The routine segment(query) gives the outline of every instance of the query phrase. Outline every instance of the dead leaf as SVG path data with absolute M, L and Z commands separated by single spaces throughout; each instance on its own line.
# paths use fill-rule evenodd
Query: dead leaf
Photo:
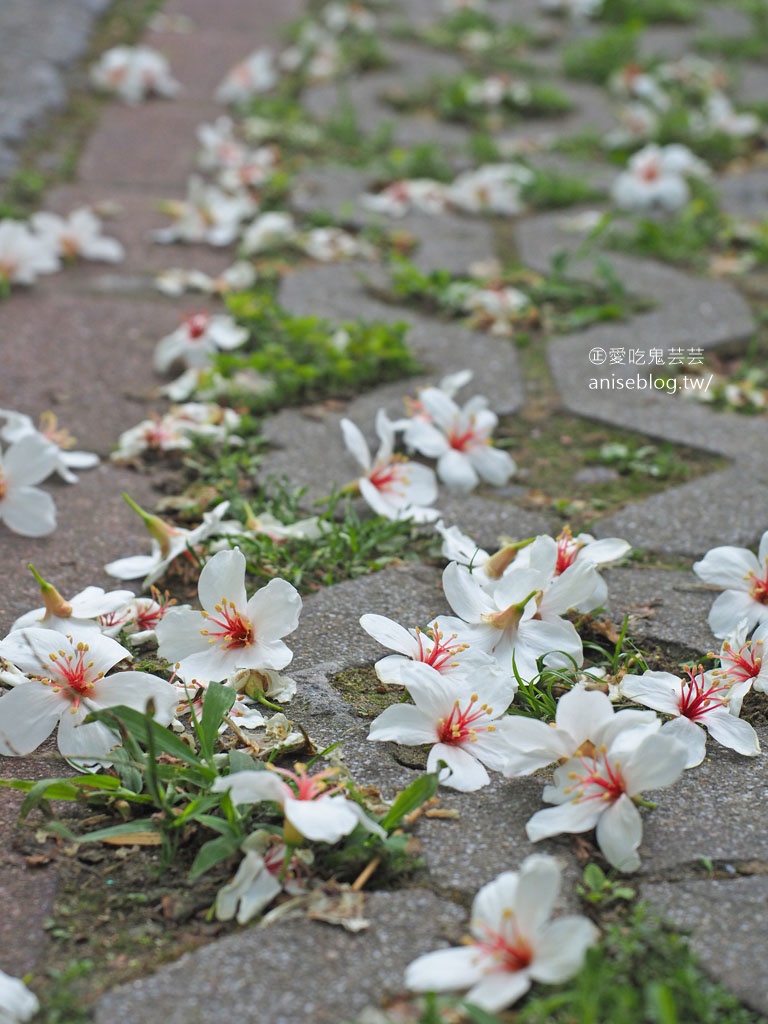
M 105 838 L 101 840 L 104 844 L 120 846 L 156 846 L 161 845 L 162 839 L 158 832 L 151 831 L 138 831 L 136 832 Z
M 370 922 L 363 917 L 365 894 L 361 892 L 355 892 L 347 885 L 327 886 L 311 894 L 307 915 L 311 919 L 342 927 L 348 931 L 355 933 L 369 927 Z

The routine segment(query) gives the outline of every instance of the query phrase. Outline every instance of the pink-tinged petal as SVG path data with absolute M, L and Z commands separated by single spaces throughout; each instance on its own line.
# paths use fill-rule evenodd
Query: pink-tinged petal
M 722 546 L 710 550 L 701 561 L 696 562 L 692 569 L 704 582 L 729 589 L 748 590 L 747 579 L 752 572 L 760 572 L 761 567 L 756 556 L 749 550 L 732 546 Z
M 527 992 L 531 985 L 531 978 L 528 969 L 514 972 L 504 971 L 487 975 L 466 994 L 465 999 L 467 1003 L 477 1006 L 489 1012 L 498 1012 L 511 1005 L 518 1000 Z
M 418 641 L 407 629 L 398 623 L 382 615 L 367 613 L 360 617 L 360 625 L 370 636 L 383 646 L 412 658 L 418 653 Z
M 42 482 L 54 471 L 60 454 L 57 446 L 35 433 L 22 436 L 8 448 L 3 457 L 5 474 L 13 483 L 14 489 L 18 486 L 33 486 Z
M 351 420 L 345 418 L 340 421 L 345 446 L 361 468 L 366 472 L 371 469 L 372 462 L 369 448 L 361 431 Z
M 479 485 L 480 479 L 470 460 L 467 455 L 453 449 L 449 449 L 437 459 L 437 474 L 447 487 L 460 492 L 469 492 Z
M 701 764 L 706 754 L 706 733 L 704 728 L 687 718 L 681 716 L 664 724 L 662 730 L 665 735 L 671 736 L 683 745 L 687 751 L 686 770 Z
M 440 992 L 466 989 L 477 983 L 483 976 L 483 969 L 489 961 L 476 947 L 468 946 L 435 951 L 421 956 L 411 963 L 405 971 L 405 985 L 409 990 L 419 992 Z
M 714 635 L 719 638 L 725 637 L 741 620 L 747 620 L 749 629 L 764 618 L 768 612 L 768 608 L 756 602 L 746 589 L 740 590 L 727 590 L 717 597 L 709 613 L 708 622 Z
M 529 967 L 529 972 L 533 980 L 551 984 L 556 984 L 569 979 L 581 969 L 587 950 L 598 941 L 600 933 L 596 926 L 585 917 L 574 915 L 560 918 L 545 925 L 541 930 L 537 939 L 534 960 Z
M 4 498 L 0 500 L 0 521 L 4 521 L 10 530 L 22 536 L 39 537 L 49 535 L 56 528 L 56 508 L 53 498 L 46 492 L 32 486 L 20 486 L 8 491 Z
M 0 754 L 7 756 L 25 756 L 39 747 L 50 735 L 61 715 L 68 713 L 71 703 L 66 696 L 55 693 L 51 687 L 35 681 L 30 681 L 14 687 L 0 699 Z
M 507 452 L 489 445 L 473 448 L 470 457 L 473 466 L 482 479 L 494 486 L 503 486 L 515 473 L 517 468 L 515 462 Z
M 622 772 L 626 785 L 626 791 L 631 797 L 645 791 L 669 786 L 679 779 L 683 772 L 688 758 L 688 751 L 682 744 L 668 735 L 658 732 L 645 737 L 633 751 L 629 753 L 622 767 Z
M 597 824 L 596 833 L 597 842 L 605 857 L 611 865 L 624 872 L 632 872 L 640 867 L 640 859 L 637 850 L 642 839 L 642 823 L 638 809 L 627 794 L 622 794 L 601 816 Z
M 293 794 L 289 787 L 272 771 L 262 770 L 250 771 L 246 770 L 237 772 L 225 777 L 216 778 L 211 788 L 213 792 L 229 792 L 233 804 L 237 805 L 258 803 L 264 801 L 275 802 L 282 805 L 292 798 Z
M 414 706 L 397 704 L 386 709 L 371 723 L 368 739 L 375 741 L 392 741 L 407 745 L 434 744 L 438 739 L 435 720 Z
M 531 843 L 563 833 L 582 833 L 595 827 L 605 806 L 598 801 L 587 800 L 580 802 L 567 802 L 555 807 L 547 808 L 535 813 L 526 824 L 526 833 Z
M 664 672 L 648 671 L 641 676 L 627 675 L 622 679 L 620 688 L 623 696 L 658 711 L 675 717 L 680 715 L 680 707 L 682 696 L 682 684 L 680 678 L 670 673 Z
M 242 613 L 246 605 L 245 572 L 246 564 L 245 557 L 239 549 L 219 551 L 206 564 L 199 575 L 198 592 L 202 607 L 212 616 L 216 616 L 216 605 L 221 606 L 223 600 L 227 601 Z
M 302 600 L 297 590 L 285 580 L 277 578 L 271 580 L 265 587 L 257 591 L 249 600 L 247 606 L 247 613 L 255 625 L 257 643 L 266 642 L 289 635 L 297 628 L 302 608 Z M 283 666 L 273 666 L 276 668 L 283 667 L 289 662 L 284 662 Z
M 490 779 L 486 770 L 479 761 L 461 747 L 453 744 L 437 743 L 430 751 L 427 762 L 427 772 L 437 772 L 439 761 L 444 761 L 450 771 L 450 776 L 446 770 L 440 773 L 440 781 L 442 785 L 464 792 L 472 792 L 489 784 Z
M 64 757 L 82 765 L 87 765 L 95 762 L 110 763 L 110 754 L 120 743 L 119 735 L 100 722 L 83 724 L 86 709 L 81 708 L 82 713 L 65 713 L 60 720 L 57 741 L 59 750 Z
M 745 756 L 753 757 L 759 755 L 760 751 L 759 739 L 753 727 L 747 722 L 735 716 L 724 708 L 711 711 L 702 719 L 702 723 L 713 738 L 723 745 Z
M 490 596 L 484 591 L 477 581 L 467 569 L 455 562 L 451 562 L 444 570 L 442 580 L 445 596 L 454 612 L 462 619 L 470 623 L 479 623 L 484 614 L 493 614 L 499 611 Z
M 560 889 L 561 881 L 561 870 L 556 860 L 552 857 L 535 854 L 527 858 L 521 867 L 515 902 L 515 916 L 522 935 L 531 937 L 537 933 L 551 915 Z
M 320 798 L 315 800 L 285 800 L 284 809 L 286 818 L 307 840 L 335 843 L 353 831 L 359 822 L 358 816 L 354 812 L 349 802 L 342 797 L 340 801 L 331 797 Z

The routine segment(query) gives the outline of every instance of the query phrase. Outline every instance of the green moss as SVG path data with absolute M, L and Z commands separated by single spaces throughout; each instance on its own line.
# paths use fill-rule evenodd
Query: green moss
M 405 694 L 403 688 L 381 683 L 373 667 L 364 666 L 343 671 L 329 680 L 331 686 L 339 692 L 345 700 L 349 702 L 362 718 L 374 718 L 391 705 L 400 701 Z

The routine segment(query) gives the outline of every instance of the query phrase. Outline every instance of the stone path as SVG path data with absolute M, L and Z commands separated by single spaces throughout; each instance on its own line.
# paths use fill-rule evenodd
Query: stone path
M 108 272 L 98 265 L 82 266 L 42 281 L 0 306 L 0 332 L 6 353 L 0 387 L 0 403 L 35 415 L 50 406 L 79 434 L 82 445 L 107 456 L 119 433 L 143 417 L 156 382 L 150 366 L 154 343 L 198 302 L 162 299 L 150 288 L 152 273 L 171 265 L 220 271 L 231 255 L 195 246 L 166 250 L 147 241 L 148 231 L 166 222 L 153 207 L 155 199 L 181 196 L 195 153 L 195 126 L 221 113 L 210 97 L 226 69 L 256 46 L 275 42 L 280 24 L 299 13 L 298 2 L 234 0 L 167 0 L 166 14 L 187 16 L 186 31 L 148 32 L 147 42 L 165 51 L 185 90 L 180 100 L 132 109 L 112 104 L 83 154 L 76 184 L 54 190 L 45 206 L 64 213 L 82 201 L 112 201 L 121 209 L 110 230 L 129 248 L 127 262 Z M 459 809 L 463 826 L 426 820 L 420 829 L 430 885 L 369 897 L 371 929 L 358 936 L 305 921 L 236 933 L 105 996 L 96 1009 L 96 1024 L 195 1024 L 222 1016 L 248 1024 L 336 1024 L 402 988 L 402 969 L 415 955 L 462 935 L 466 903 L 479 886 L 532 853 L 523 825 L 540 804 L 541 779 L 496 780 L 479 794 L 444 793 L 443 806 Z M 596 536 L 625 536 L 647 552 L 692 559 L 721 543 L 753 546 L 764 529 L 768 481 L 766 422 L 642 392 L 590 392 L 592 347 L 698 346 L 704 349 L 748 339 L 756 326 L 748 305 L 734 286 L 627 257 L 610 256 L 618 272 L 656 306 L 620 325 L 601 326 L 548 342 L 549 368 L 565 409 L 575 414 L 713 452 L 727 459 L 725 468 L 609 514 L 593 526 Z M 645 824 L 641 894 L 680 926 L 693 929 L 695 947 L 710 970 L 752 1006 L 768 1013 L 763 964 L 768 944 L 768 835 L 762 825 L 768 801 L 765 755 L 748 761 L 714 745 L 705 764 L 667 792 Z M 367 725 L 327 682 L 333 673 L 380 657 L 380 648 L 356 626 L 361 610 L 378 612 L 410 624 L 446 610 L 437 569 L 399 567 L 321 592 L 307 600 L 294 646 L 299 693 L 291 711 L 321 743 L 344 737 L 345 758 L 356 775 L 391 793 L 414 776 L 385 749 L 366 741 Z M 31 560 L 66 593 L 90 583 L 111 586 L 102 564 L 143 546 L 143 530 L 118 496 L 124 488 L 149 507 L 154 495 L 145 478 L 108 463 L 56 492 L 60 526 L 51 538 L 33 542 L 3 532 L 1 550 L 0 632 L 36 601 L 36 586 L 24 567 Z M 707 652 L 714 644 L 705 619 L 713 596 L 690 572 L 622 567 L 606 572 L 614 616 L 631 615 L 633 637 Z M 266 421 L 265 432 L 274 445 L 265 469 L 287 474 L 313 498 L 350 475 L 338 438 L 341 414 L 366 425 L 381 406 L 399 415 L 403 385 L 385 385 L 357 398 L 343 411 L 309 416 L 288 409 Z M 475 387 L 498 412 L 515 413 L 526 401 L 526 380 L 510 342 L 410 313 L 410 340 L 430 379 L 472 363 Z M 8 848 L 18 801 L 4 795 L 0 807 L 0 967 L 18 974 L 40 968 L 45 956 L 44 922 L 56 889 L 55 869 L 31 869 Z M 370 298 L 350 265 L 298 269 L 285 279 L 278 298 L 292 312 L 355 319 L 403 319 L 403 311 Z M 478 494 L 440 499 L 445 516 L 492 549 L 500 535 L 557 531 L 555 517 L 523 506 L 524 488 L 515 484 L 501 498 Z M 493 252 L 493 225 L 483 218 L 421 216 L 406 221 L 420 243 L 413 260 L 422 268 L 460 270 Z M 383 40 L 396 66 L 344 84 L 366 130 L 392 115 L 379 101 L 382 89 L 457 69 L 458 59 L 416 45 Z M 294 191 L 297 209 L 338 209 L 371 183 L 363 170 L 322 166 L 304 174 Z M 526 122 L 504 133 L 510 142 L 545 131 L 613 125 L 603 91 L 562 81 L 554 70 L 551 79 L 572 95 L 577 107 L 566 122 Z M 547 213 L 515 221 L 515 245 L 524 264 L 545 270 L 553 253 L 575 243 L 560 227 L 563 215 Z M 434 138 L 450 154 L 467 139 L 463 129 L 413 117 L 397 117 L 394 138 L 403 144 Z M 766 198 L 765 176 L 727 179 L 721 186 L 729 207 L 749 214 Z M 693 33 L 683 29 L 645 33 L 647 52 L 684 53 Z M 335 85 L 317 85 L 306 96 L 306 109 L 325 118 L 339 102 Z M 21 776 L 60 773 L 52 747 L 12 768 Z M 738 13 L 708 4 L 704 16 L 723 32 L 744 30 Z M 419 21 L 438 16 L 437 0 L 401 0 L 397 11 Z M 741 82 L 746 94 L 765 96 L 768 71 L 753 64 Z M 538 3 L 509 5 L 510 16 L 538 22 Z M 696 870 L 704 857 L 717 864 L 717 876 L 707 881 Z M 537 846 L 567 855 L 567 840 Z M 362 223 L 371 217 L 359 208 L 353 215 Z

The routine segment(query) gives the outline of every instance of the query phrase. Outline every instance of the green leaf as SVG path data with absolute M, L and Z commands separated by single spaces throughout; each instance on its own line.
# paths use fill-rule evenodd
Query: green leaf
M 468 1003 L 462 1003 L 462 1006 L 472 1024 L 499 1024 L 499 1018 L 489 1013 L 485 1010 L 475 1005 Z
M 92 712 L 85 721 L 99 721 L 118 732 L 121 726 L 125 729 L 144 747 L 148 746 L 148 740 L 151 733 L 156 750 L 182 761 L 199 769 L 203 768 L 199 756 L 185 743 L 173 733 L 155 721 L 147 714 L 125 706 L 117 706 Z
M 438 776 L 434 772 L 420 776 L 398 795 L 388 813 L 380 822 L 381 826 L 389 832 L 398 826 L 405 816 L 415 810 L 436 794 L 438 787 Z
M 222 835 L 208 841 L 200 849 L 190 869 L 189 876 L 190 881 L 201 875 L 222 861 L 227 859 L 236 853 L 242 840 L 242 836 L 236 835 Z
M 108 827 L 84 834 L 75 836 L 76 841 L 80 843 L 91 842 L 100 842 L 114 838 L 142 833 L 161 833 L 157 822 L 153 817 L 144 819 L 138 819 Z
M 219 728 L 226 713 L 230 710 L 234 703 L 237 695 L 235 690 L 227 686 L 216 684 L 210 684 L 206 690 L 203 703 L 202 713 L 197 731 L 202 755 L 207 761 L 212 758 L 215 748 Z

